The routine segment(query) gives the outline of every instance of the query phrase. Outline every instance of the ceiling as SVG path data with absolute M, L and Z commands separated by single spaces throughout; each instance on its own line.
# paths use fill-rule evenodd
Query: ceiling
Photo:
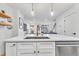
M 33 4 L 34 8 L 34 12 L 35 12 L 34 16 L 31 15 L 32 8 L 32 4 L 30 3 L 12 3 L 10 4 L 6 4 L 13 8 L 20 10 L 21 12 L 24 16 L 24 18 L 29 19 L 34 19 L 32 18 L 37 19 L 54 19 L 60 15 L 64 13 L 62 12 L 64 12 L 71 8 L 76 4 L 74 3 L 53 3 L 53 13 L 54 13 L 52 17 L 50 13 L 51 13 L 51 6 L 50 8 L 51 4 L 49 3 L 35 3 Z

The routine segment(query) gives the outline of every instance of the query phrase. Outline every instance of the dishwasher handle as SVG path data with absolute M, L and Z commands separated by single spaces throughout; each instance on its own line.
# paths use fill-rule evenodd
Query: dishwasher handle
M 55 45 L 58 46 L 79 46 L 79 45 L 75 45 L 71 44 L 73 45 Z
M 79 42 L 57 42 L 54 44 L 59 45 L 79 45 Z

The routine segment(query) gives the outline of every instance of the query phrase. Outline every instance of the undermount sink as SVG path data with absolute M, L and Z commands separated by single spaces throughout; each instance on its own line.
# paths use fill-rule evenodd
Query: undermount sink
M 23 39 L 51 39 L 48 37 L 26 37 Z

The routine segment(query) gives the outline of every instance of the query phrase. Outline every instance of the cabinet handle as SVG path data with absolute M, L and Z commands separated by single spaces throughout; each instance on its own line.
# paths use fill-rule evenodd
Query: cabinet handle
M 33 52 L 36 53 L 36 51 Z
M 12 44 L 11 47 L 15 46 L 15 44 Z
M 39 51 L 38 52 L 39 54 Z
M 12 45 L 15 46 L 15 44 Z

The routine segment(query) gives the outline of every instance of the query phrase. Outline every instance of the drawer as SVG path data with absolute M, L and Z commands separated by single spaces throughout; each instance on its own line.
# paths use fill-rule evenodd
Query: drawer
M 43 52 L 52 52 L 56 49 L 54 48 L 39 48 L 38 51 Z
M 48 56 L 55 55 L 55 54 L 54 50 L 46 49 L 42 50 L 44 49 L 40 49 L 38 55 L 41 56 Z M 37 50 L 37 52 L 38 52 L 38 51 Z
M 55 54 L 55 49 L 53 48 L 40 48 L 42 49 L 39 48 L 37 52 L 39 56 L 54 56 Z
M 33 50 L 18 50 L 16 54 L 18 56 L 30 56 L 35 55 L 35 51 Z
M 17 43 L 17 49 L 34 49 L 35 47 L 35 43 L 25 42 L 27 43 Z
M 37 42 L 38 49 L 43 49 L 41 48 L 45 49 L 49 49 L 47 48 L 51 49 L 55 47 L 55 44 L 52 42 L 39 42 L 38 44 Z
M 38 45 L 52 45 L 54 43 L 50 42 L 39 42 Z
M 41 52 L 39 53 L 44 52 L 53 52 L 53 49 L 41 49 L 37 50 Z
M 55 56 L 55 54 L 51 53 L 39 53 L 38 57 L 39 56 Z

